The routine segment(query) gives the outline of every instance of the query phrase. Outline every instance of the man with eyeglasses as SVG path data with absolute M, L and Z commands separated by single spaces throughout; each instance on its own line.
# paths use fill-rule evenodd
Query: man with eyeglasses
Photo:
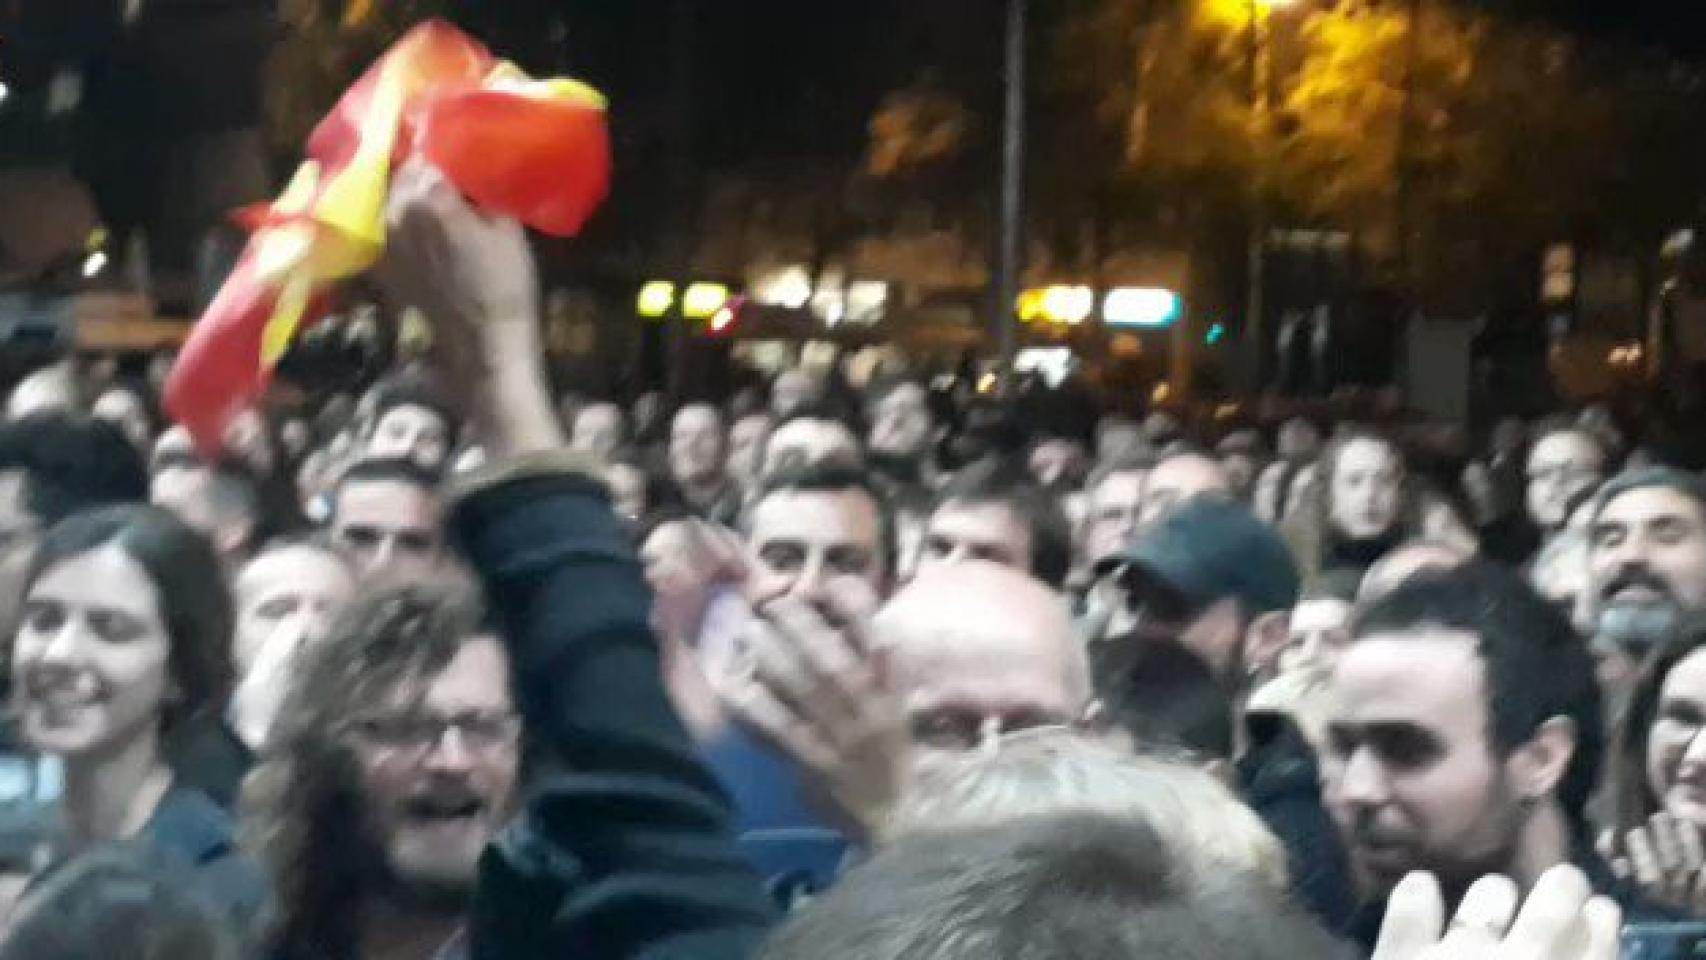
M 1572 504 L 1586 492 L 1591 490 L 1601 482 L 1605 474 L 1607 455 L 1600 441 L 1590 433 L 1577 427 L 1561 427 L 1542 434 L 1532 444 L 1527 461 L 1525 501 L 1528 516 L 1544 537 L 1549 537 L 1567 523 Z
M 844 822 L 866 836 L 880 833 L 890 809 L 914 771 L 944 754 L 991 748 L 1001 736 L 1039 727 L 1083 725 L 1090 720 L 1092 695 L 1086 656 L 1060 597 L 1045 584 L 1009 566 L 979 559 L 924 570 L 872 617 L 834 602 L 821 610 L 787 597 L 771 606 L 772 618 L 783 629 L 760 631 L 744 641 L 742 659 L 716 679 L 725 706 L 748 726 L 785 751 Z
M 419 582 L 366 593 L 346 610 L 326 642 L 309 652 L 275 724 L 253 796 L 261 835 L 271 838 L 260 850 L 280 895 L 279 956 L 430 956 L 457 938 L 474 884 L 480 855 L 510 815 L 521 762 L 520 726 L 511 692 L 509 657 L 503 644 L 482 626 L 483 614 L 469 584 Z M 342 810 L 342 824 L 329 816 L 332 809 Z

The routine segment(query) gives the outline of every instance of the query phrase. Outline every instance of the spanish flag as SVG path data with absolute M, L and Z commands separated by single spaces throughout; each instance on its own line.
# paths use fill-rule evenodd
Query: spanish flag
M 611 169 L 605 98 L 589 86 L 572 80 L 533 80 L 442 20 L 419 25 L 397 42 L 341 99 L 310 136 L 305 159 L 285 190 L 271 205 L 238 213 L 252 235 L 235 269 L 195 326 L 165 387 L 165 407 L 207 453 L 219 450 L 227 423 L 259 398 L 298 331 L 324 317 L 332 285 L 366 271 L 378 261 L 385 246 L 385 211 L 392 173 L 401 162 L 418 155 L 434 165 L 470 200 L 489 214 L 509 216 L 552 236 L 575 236 L 608 193 Z

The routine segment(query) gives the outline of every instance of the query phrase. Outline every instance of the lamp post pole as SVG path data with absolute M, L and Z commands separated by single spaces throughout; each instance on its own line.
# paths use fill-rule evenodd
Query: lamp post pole
M 1019 287 L 1023 253 L 1026 62 L 1028 0 L 1006 0 L 1003 133 L 1002 140 L 1000 185 L 1000 233 L 997 251 L 992 310 L 997 340 L 999 372 L 1004 375 L 1011 371 L 1016 350 L 1015 307 Z

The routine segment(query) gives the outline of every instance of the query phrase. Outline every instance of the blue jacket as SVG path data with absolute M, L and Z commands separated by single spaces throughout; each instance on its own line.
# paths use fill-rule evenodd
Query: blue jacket
M 739 960 L 754 954 L 774 915 L 758 879 L 735 850 L 729 800 L 702 763 L 662 689 L 656 645 L 649 626 L 651 596 L 626 534 L 611 510 L 601 484 L 587 475 L 539 463 L 509 468 L 508 478 L 480 483 L 457 501 L 451 528 L 483 581 L 509 646 L 530 743 L 548 758 L 526 789 L 524 810 L 484 855 L 469 923 L 467 953 L 474 960 Z
M 252 929 L 266 901 L 268 889 L 264 874 L 255 863 L 243 857 L 234 839 L 235 829 L 231 816 L 204 793 L 180 784 L 168 790 L 140 835 L 159 853 L 187 868 L 196 885 L 198 893 L 210 903 L 224 910 L 242 929 Z

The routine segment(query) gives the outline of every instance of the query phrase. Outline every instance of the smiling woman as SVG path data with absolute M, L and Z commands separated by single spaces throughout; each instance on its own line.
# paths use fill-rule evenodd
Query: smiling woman
M 55 862 L 105 843 L 134 839 L 156 848 L 206 877 L 208 893 L 239 917 L 251 917 L 263 897 L 259 873 L 235 856 L 230 819 L 207 796 L 179 782 L 163 751 L 163 739 L 192 718 L 218 716 L 230 687 L 231 605 L 212 546 L 168 513 L 152 507 L 127 505 L 75 516 L 48 530 L 26 580 L 22 618 L 11 649 L 15 712 L 22 740 L 33 749 L 59 758 L 65 766 L 65 790 L 60 802 L 65 833 L 48 852 Z

